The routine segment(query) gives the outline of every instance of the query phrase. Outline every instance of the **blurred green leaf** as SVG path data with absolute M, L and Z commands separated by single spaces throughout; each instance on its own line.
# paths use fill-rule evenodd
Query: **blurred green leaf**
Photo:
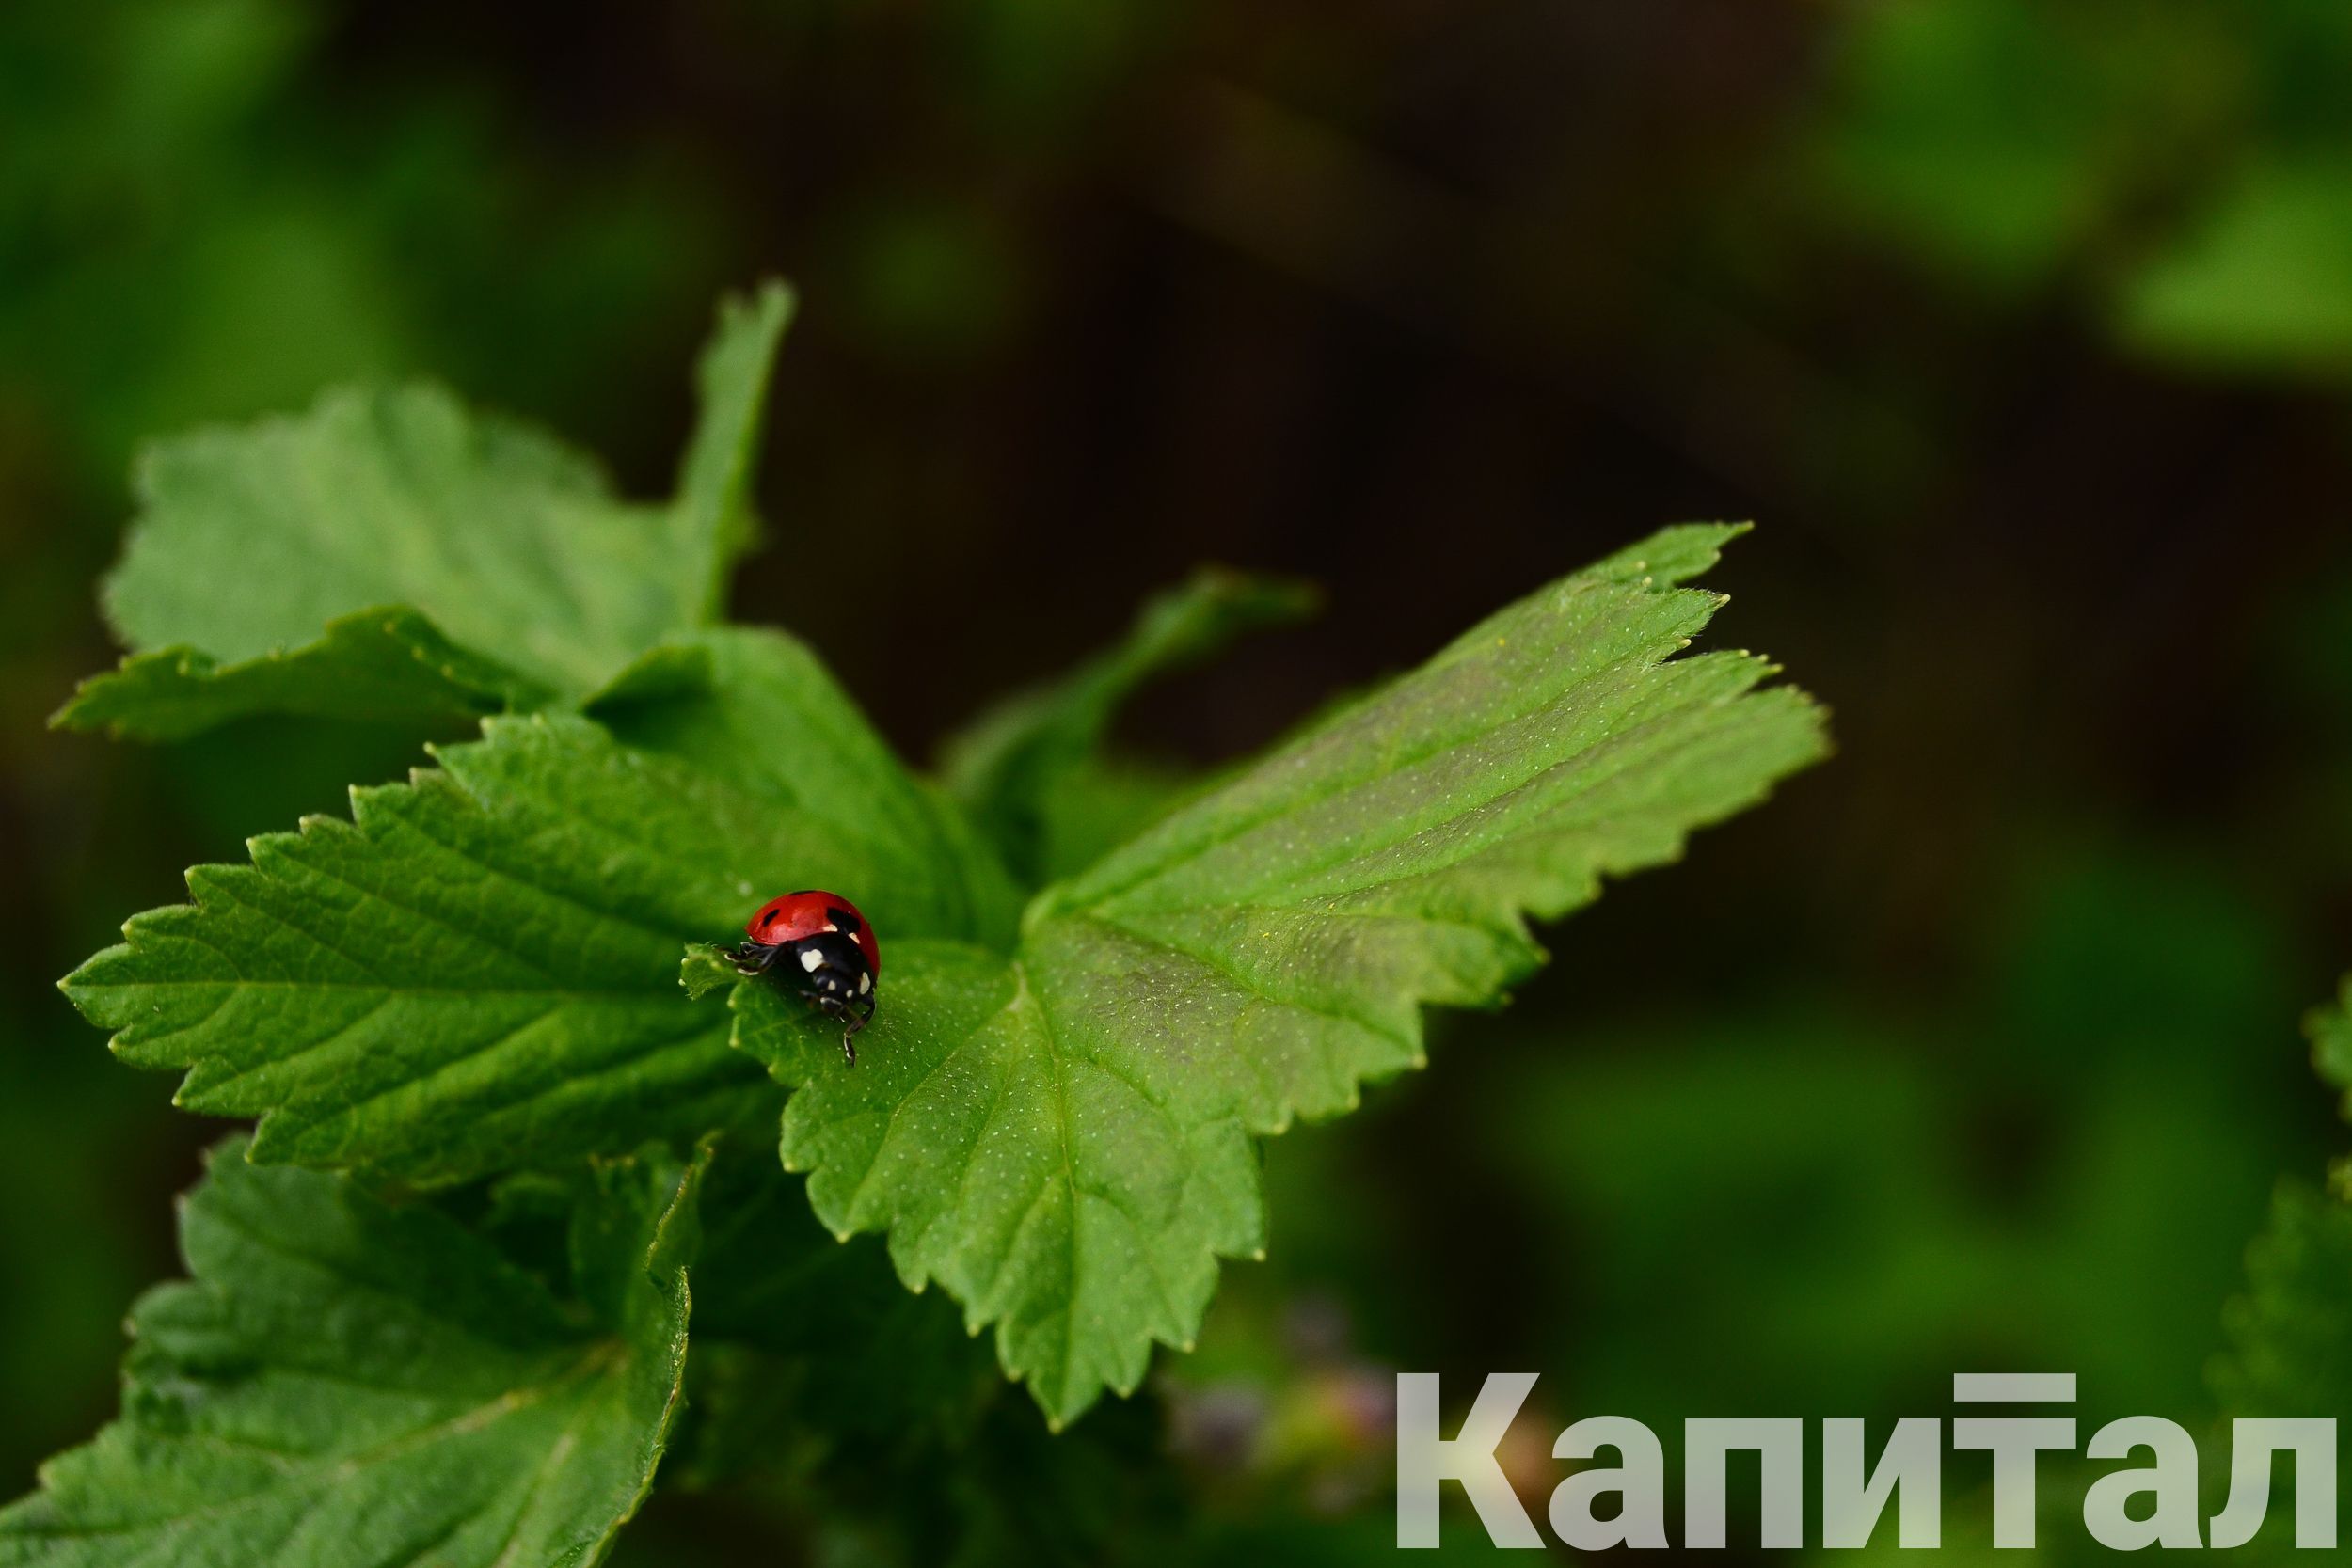
M 2030 1310 L 2015 1302 L 2021 1271 L 1997 1229 L 1970 1207 L 1947 1096 L 1928 1067 L 1928 1041 L 1874 1039 L 1866 1022 L 1826 1008 L 1787 1012 L 1757 1001 L 1699 1022 L 1699 1037 L 1650 1017 L 1623 1038 L 1584 1035 L 1567 1053 L 1547 1031 L 1543 1061 L 1519 1063 L 1509 1075 L 1509 1110 L 1487 1120 L 1488 1148 L 1549 1231 L 1575 1236 L 1578 1244 L 1534 1265 L 1558 1278 L 1561 1329 L 1545 1337 L 1542 1365 L 1558 1368 L 1587 1405 L 1667 1422 L 1698 1401 L 1727 1415 L 1847 1410 L 1907 1386 L 1940 1394 L 1936 1377 L 1963 1345 L 2007 1341 Z
M 1035 876 L 1042 882 L 1075 875 L 1150 826 L 1205 786 L 1202 777 L 1188 769 L 1118 757 L 1087 756 L 1040 781 L 1034 802 L 1037 824 Z
M 2247 1252 L 2247 1293 L 2231 1304 L 2224 1318 L 2230 1348 L 2213 1368 L 2212 1382 L 2226 1412 L 2242 1416 L 2335 1416 L 2352 1403 L 2352 1209 L 2305 1185 L 2283 1184 L 2276 1195 L 2267 1227 Z
M 1090 862 L 1072 860 L 1074 847 L 1100 842 L 1104 849 L 1138 831 L 1172 801 L 1172 794 L 1147 787 L 1133 769 L 1113 773 L 1099 755 L 1117 710 L 1138 689 L 1162 675 L 1207 659 L 1233 638 L 1251 630 L 1297 619 L 1313 610 L 1317 595 L 1305 584 L 1211 568 L 1146 604 L 1123 641 L 1055 684 L 1010 699 L 984 714 L 945 747 L 942 771 L 948 787 L 993 840 L 1014 872 L 1035 884 L 1073 874 Z
M 1886 0 L 1854 13 L 1812 153 L 1818 180 L 1845 220 L 1858 222 L 1961 283 L 1998 294 L 2023 294 L 2068 278 L 2088 286 L 2117 337 L 2138 350 L 2210 372 L 2342 376 L 2352 363 L 2352 164 L 2343 152 L 2352 120 L 2341 85 L 2352 60 L 2352 30 L 2331 0 L 2279 0 L 2232 15 L 2186 3 L 2035 6 L 2028 0 Z
M 1733 528 L 1673 529 L 1490 617 L 1417 672 L 1352 705 L 1031 905 L 1013 959 L 957 942 L 893 943 L 888 991 L 860 1066 L 843 1067 L 834 1036 L 768 985 L 735 985 L 736 1040 L 796 1092 L 784 1113 L 784 1153 L 835 1231 L 884 1230 L 907 1283 L 938 1279 L 963 1302 L 972 1326 L 996 1323 L 999 1356 L 1057 1424 L 1141 1379 L 1152 1341 L 1189 1346 L 1215 1284 L 1217 1258 L 1260 1250 L 1265 1228 L 1251 1136 L 1354 1107 L 1361 1082 L 1420 1065 L 1422 1005 L 1486 1006 L 1540 960 L 1526 917 L 1557 918 L 1597 895 L 1601 879 L 1673 860 L 1690 830 L 1737 812 L 1824 750 L 1820 715 L 1794 689 L 1756 689 L 1772 667 L 1741 654 L 1675 658 L 1722 601 L 1672 586 L 1708 567 Z M 689 958 L 687 984 L 706 991 L 734 977 L 708 953 Z
M 729 573 L 736 561 L 755 544 L 755 529 L 751 490 L 769 382 L 778 347 L 796 303 L 787 285 L 771 280 L 749 298 L 722 300 L 718 326 L 697 367 L 702 413 L 683 463 L 677 487 L 675 526 L 690 582 L 701 580 L 705 592 L 695 618 L 706 623 L 722 617 Z
M 709 1181 L 706 1240 L 695 1268 L 696 1335 L 756 1349 L 763 1356 L 737 1398 L 759 1401 L 806 1429 L 816 1414 L 829 1435 L 851 1434 L 898 1444 L 930 1433 L 951 1442 L 968 1435 L 989 1396 L 1004 1388 L 986 1350 L 964 1332 L 959 1313 L 939 1292 L 912 1293 L 900 1286 L 879 1242 L 866 1237 L 841 1243 L 812 1217 L 803 1180 L 782 1169 L 771 1142 L 765 1137 L 722 1146 Z
M 40 1492 L 0 1513 L 0 1562 L 40 1565 L 257 1561 L 339 1567 L 426 1559 L 453 1565 L 596 1561 L 647 1492 L 676 1409 L 686 1348 L 688 1284 L 699 1170 L 657 1158 L 607 1167 L 573 1223 L 576 1300 L 563 1300 L 485 1242 L 430 1207 L 391 1207 L 345 1178 L 250 1166 L 237 1140 L 216 1149 L 210 1175 L 182 1210 L 182 1241 L 194 1281 L 157 1289 L 134 1309 L 121 1418 L 94 1442 L 51 1462 Z
M 2352 368 L 2352 156 L 2295 161 L 2264 159 L 2214 198 L 2183 235 L 2134 273 L 2119 305 L 2121 329 L 2128 339 L 2150 350 L 2227 370 L 2293 370 L 2339 374 Z
M 2214 51 L 2200 49 L 2201 21 L 2184 8 L 2101 5 L 2063 12 L 2025 0 L 1889 0 L 1856 10 L 1843 38 L 1830 112 L 1815 150 L 1825 188 L 1845 213 L 1962 281 L 2003 294 L 2038 287 L 2106 231 L 2149 169 L 2151 147 L 2199 123 L 2202 105 L 2216 94 Z
M 2228 1303 L 2223 1318 L 2228 1347 L 2211 1368 L 2211 1383 L 2225 1414 L 2234 1418 L 2337 1418 L 2352 1398 L 2352 1212 L 2343 1201 L 2297 1183 L 2280 1184 L 2266 1226 L 2246 1252 L 2245 1293 Z M 2242 1555 L 2285 1562 L 2305 1555 L 2295 1549 L 2294 1466 L 2284 1466 L 2260 1531 Z M 2352 1456 L 2338 1455 L 2337 1493 L 2352 1479 Z
M 2347 976 L 2340 985 L 2335 1002 L 2313 1009 L 2305 1020 L 2305 1031 L 2312 1043 L 2314 1067 L 2325 1081 L 2346 1093 L 2344 1109 L 2347 1118 L 2352 1118 L 2352 976 Z

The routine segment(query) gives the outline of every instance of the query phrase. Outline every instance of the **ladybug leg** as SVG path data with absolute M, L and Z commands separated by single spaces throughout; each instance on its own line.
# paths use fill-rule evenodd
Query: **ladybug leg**
M 865 1017 L 856 1016 L 851 1012 L 850 1004 L 835 996 L 828 994 L 813 994 L 806 998 L 813 1006 L 844 1026 L 842 1044 L 849 1064 L 854 1066 L 856 1060 L 853 1038 L 870 1016 L 870 1009 Z
M 842 1009 L 845 1025 L 843 1045 L 850 1061 L 854 1066 L 855 1057 L 853 1037 L 872 1021 L 877 1006 L 870 995 L 863 999 L 863 1010 L 852 1014 L 850 1009 L 856 1004 L 844 1004 Z
M 843 1026 L 842 1042 L 845 1057 L 854 1066 L 855 1058 L 854 1037 L 871 1019 L 875 1010 L 870 972 L 848 940 L 830 933 L 778 945 L 774 951 L 792 953 L 794 961 L 784 966 L 787 971 L 803 970 L 793 988 L 812 1006 Z
M 763 973 L 771 966 L 783 949 L 782 944 L 761 944 L 748 940 L 726 951 L 724 955 L 741 974 L 755 975 Z

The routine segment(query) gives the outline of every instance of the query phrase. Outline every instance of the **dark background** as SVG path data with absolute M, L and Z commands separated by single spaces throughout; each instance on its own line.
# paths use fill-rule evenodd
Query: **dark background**
M 169 1082 L 115 1067 L 51 983 L 201 861 L 411 764 L 421 736 L 249 725 L 165 751 L 48 734 L 43 717 L 113 653 L 93 596 L 130 506 L 123 476 L 141 436 L 304 403 L 331 381 L 421 372 L 556 426 L 658 495 L 691 417 L 686 367 L 719 291 L 781 272 L 803 301 L 779 372 L 761 489 L 776 548 L 744 571 L 734 610 L 804 633 L 916 759 L 977 706 L 1112 638 L 1140 596 L 1207 559 L 1320 579 L 1328 612 L 1153 694 L 1128 727 L 1138 751 L 1204 763 L 1245 753 L 1332 691 L 1413 662 L 1483 612 L 1670 520 L 1756 517 L 1714 580 L 1735 595 L 1714 635 L 1771 652 L 1834 708 L 1839 756 L 1552 934 L 1556 963 L 1502 1017 L 1439 1021 L 1433 1070 L 1272 1146 L 1274 1261 L 1230 1269 L 1200 1354 L 1168 1369 L 1186 1484 L 1233 1519 L 1298 1518 L 1299 1542 L 1386 1539 L 1384 1369 L 1539 1368 L 1542 1433 L 1576 1415 L 1940 1414 L 1956 1368 L 2078 1370 L 2085 1416 L 2206 1413 L 2201 1372 L 2275 1180 L 2316 1178 L 2338 1134 L 2296 1028 L 2352 952 L 2352 9 L 2337 0 L 1780 4 L 1756 0 L 1352 0 L 1347 4 L 1044 0 L 638 7 L 246 0 L 21 0 L 0 11 L 0 1466 L 9 1494 L 109 1413 L 123 1307 L 175 1269 L 168 1203 L 218 1128 L 168 1110 Z

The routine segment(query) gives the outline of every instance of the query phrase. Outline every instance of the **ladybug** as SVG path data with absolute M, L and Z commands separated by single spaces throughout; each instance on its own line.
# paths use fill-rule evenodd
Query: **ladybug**
M 727 953 L 739 972 L 753 976 L 777 968 L 803 999 L 844 1025 L 843 1048 L 851 1065 L 855 1063 L 854 1037 L 872 1018 L 876 1009 L 875 988 L 881 966 L 879 947 L 870 926 L 849 899 L 823 890 L 803 890 L 783 895 L 763 905 L 746 925 L 747 940 Z

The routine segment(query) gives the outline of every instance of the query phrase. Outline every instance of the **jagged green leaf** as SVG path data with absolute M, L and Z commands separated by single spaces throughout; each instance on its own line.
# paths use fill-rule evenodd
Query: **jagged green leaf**
M 321 817 L 250 843 L 250 865 L 197 867 L 187 878 L 194 902 L 135 916 L 121 945 L 96 956 L 63 983 L 67 993 L 135 1065 L 187 1069 L 178 1103 L 209 1114 L 259 1117 L 256 1159 L 389 1171 L 418 1181 L 451 1180 L 723 1123 L 757 1071 L 728 1049 L 725 1019 L 691 1006 L 675 984 L 680 942 L 727 937 L 761 900 L 783 888 L 818 884 L 850 891 L 886 931 L 1003 942 L 1013 917 L 1010 886 L 946 805 L 906 775 L 812 655 L 781 635 L 727 630 L 650 657 L 647 669 L 700 672 L 701 681 L 655 698 L 612 697 L 595 719 L 557 714 L 490 720 L 481 740 L 445 749 L 407 784 L 353 791 L 353 821 Z
M 1825 749 L 1819 711 L 1792 688 L 1760 688 L 1772 667 L 1741 653 L 1677 657 L 1722 601 L 1675 585 L 1706 568 L 1733 528 L 1674 529 L 1502 610 L 1400 681 L 1331 711 L 1268 757 L 1032 902 L 1013 957 L 963 941 L 888 940 L 880 1015 L 847 1068 L 832 1033 L 770 984 L 733 985 L 736 1040 L 796 1092 L 784 1112 L 784 1161 L 806 1172 L 818 1215 L 837 1231 L 885 1230 L 902 1279 L 943 1282 L 1057 1422 L 1142 1378 L 1152 1343 L 1189 1344 L 1215 1284 L 1217 1258 L 1260 1251 L 1265 1233 L 1252 1137 L 1353 1107 L 1362 1084 L 1421 1063 L 1423 1005 L 1489 1006 L 1542 958 L 1526 922 L 1561 916 L 1597 896 L 1602 879 L 1674 859 L 1689 831 L 1739 811 Z M 707 951 L 689 958 L 686 983 L 705 992 L 733 979 Z
M 249 1165 L 235 1140 L 216 1150 L 208 1178 L 182 1209 L 182 1244 L 193 1279 L 153 1291 L 134 1309 L 121 1416 L 93 1442 L 45 1465 L 40 1491 L 0 1513 L 0 1563 L 68 1568 L 161 1563 L 334 1568 L 429 1561 L 452 1568 L 594 1563 L 646 1494 L 677 1409 L 687 1341 L 688 1285 L 699 1168 L 651 1156 L 601 1169 L 572 1227 L 578 1277 L 565 1297 L 431 1206 L 392 1207 L 347 1178 Z
M 726 570 L 751 538 L 748 487 L 767 376 L 789 310 L 789 292 L 773 283 L 747 301 L 726 303 L 701 368 L 702 416 L 683 463 L 677 499 L 662 507 L 620 499 L 595 464 L 531 426 L 469 410 L 445 390 L 422 385 L 331 392 L 305 415 L 189 435 L 151 448 L 136 475 L 140 513 L 104 595 L 111 619 L 133 654 L 119 670 L 87 680 L 56 721 L 139 738 L 172 739 L 235 717 L 262 711 L 401 721 L 451 719 L 580 699 L 657 643 L 709 621 L 723 593 Z

